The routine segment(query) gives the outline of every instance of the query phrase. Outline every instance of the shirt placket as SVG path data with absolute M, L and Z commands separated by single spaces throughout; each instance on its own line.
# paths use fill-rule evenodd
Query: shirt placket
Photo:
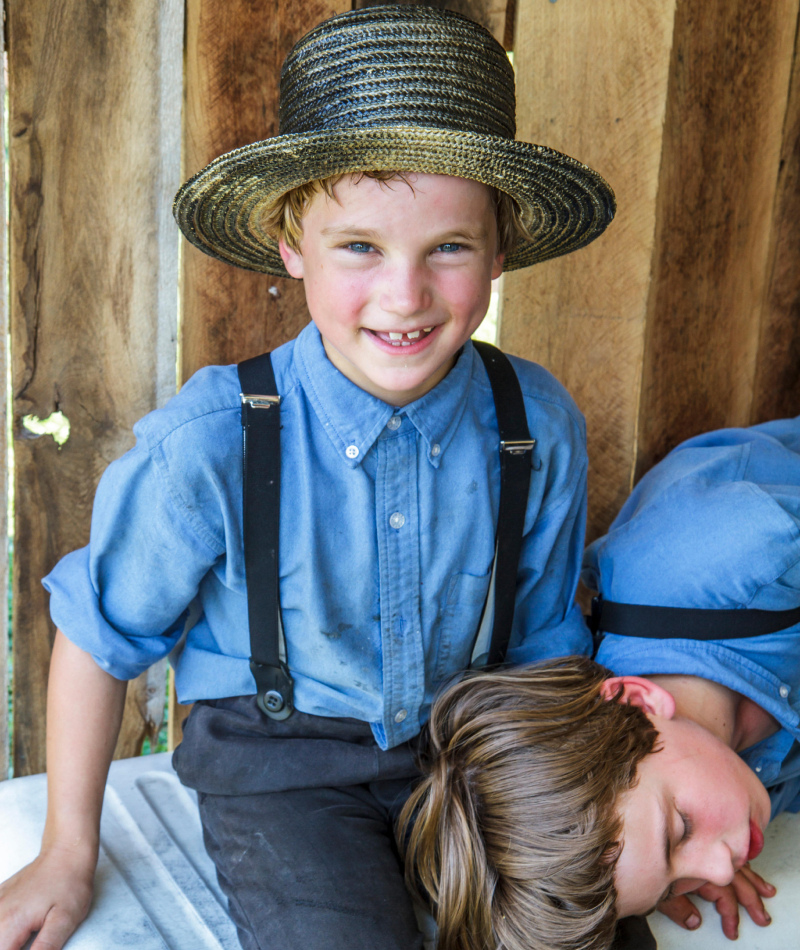
M 389 747 L 414 736 L 419 730 L 419 710 L 424 694 L 424 657 L 421 629 L 420 592 L 420 545 L 417 485 L 416 430 L 406 419 L 402 430 L 382 437 L 377 443 L 378 457 L 376 484 L 376 518 L 378 536 L 383 692 L 384 704 L 383 725 Z

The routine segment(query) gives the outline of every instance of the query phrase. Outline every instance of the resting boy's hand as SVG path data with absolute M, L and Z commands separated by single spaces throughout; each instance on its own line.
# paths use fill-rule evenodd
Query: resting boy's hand
M 40 931 L 30 950 L 60 950 L 82 920 L 86 917 L 91 903 L 95 863 L 64 850 L 53 849 L 42 853 L 32 862 L 0 886 L 0 950 L 20 950 L 34 931 Z
M 739 923 L 739 905 L 744 907 L 753 921 L 760 926 L 766 926 L 772 922 L 764 906 L 763 898 L 773 897 L 777 890 L 746 864 L 741 870 L 737 871 L 731 884 L 724 887 L 707 883 L 693 893 L 714 904 L 721 918 L 723 933 L 731 940 L 737 939 Z M 673 921 L 686 929 L 693 930 L 700 926 L 702 917 L 687 895 L 680 895 L 658 904 L 658 909 Z

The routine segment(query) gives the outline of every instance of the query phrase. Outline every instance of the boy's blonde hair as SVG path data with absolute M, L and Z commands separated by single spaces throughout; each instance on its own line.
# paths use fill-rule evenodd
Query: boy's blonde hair
M 620 850 L 621 820 L 615 809 L 616 798 L 635 784 L 637 764 L 654 749 L 658 733 L 640 709 L 601 698 L 600 688 L 610 671 L 584 657 L 567 657 L 532 666 L 470 675 L 445 691 L 434 703 L 428 728 L 429 744 L 423 768 L 425 777 L 409 799 L 400 818 L 398 838 L 405 853 L 408 886 L 433 904 L 439 930 L 438 950 L 597 950 L 611 946 L 616 919 L 614 869 Z
M 289 248 L 297 251 L 302 237 L 302 219 L 313 196 L 322 190 L 330 198 L 335 199 L 335 186 L 348 174 L 338 174 L 322 179 L 313 180 L 281 195 L 262 211 L 261 225 L 264 231 L 276 240 L 283 238 Z M 487 186 L 492 194 L 498 230 L 498 252 L 508 253 L 522 240 L 533 240 L 518 205 L 511 196 L 491 186 Z M 407 176 L 413 173 L 393 170 L 369 170 L 356 173 L 352 176 L 356 182 L 364 178 L 371 178 L 383 183 L 401 180 L 414 190 Z

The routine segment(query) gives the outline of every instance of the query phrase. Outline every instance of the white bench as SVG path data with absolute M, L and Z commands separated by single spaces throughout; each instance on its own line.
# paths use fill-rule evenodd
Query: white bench
M 171 766 L 171 754 L 165 753 L 112 763 L 102 816 L 101 843 L 94 902 L 89 916 L 66 945 L 67 950 L 111 950 L 129 946 L 141 950 L 240 950 L 235 928 L 228 917 L 224 897 L 217 884 L 214 868 L 204 849 L 195 796 L 180 784 Z M 754 864 L 779 890 L 768 906 L 774 923 L 764 930 L 743 917 L 737 947 L 741 950 L 792 950 L 800 945 L 800 816 L 782 815 L 768 828 L 763 855 Z M 43 828 L 46 805 L 45 775 L 35 775 L 0 783 L 0 880 L 4 880 L 36 856 Z M 704 924 L 694 933 L 685 932 L 658 914 L 651 921 L 661 950 L 732 950 L 734 945 L 723 937 L 714 907 L 701 902 Z

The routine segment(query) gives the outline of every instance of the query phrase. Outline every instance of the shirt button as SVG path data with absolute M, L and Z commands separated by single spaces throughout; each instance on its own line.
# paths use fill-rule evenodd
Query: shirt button
M 406 709 L 400 709 L 396 714 L 394 718 L 396 723 L 401 723 L 404 721 L 408 714 Z
M 756 773 L 760 773 L 762 770 L 762 766 L 759 762 L 759 764 L 755 766 L 755 771 Z
M 432 445 L 430 454 L 433 458 L 439 455 L 441 451 L 441 446 L 437 443 Z
M 392 528 L 396 529 L 400 529 L 405 523 L 405 518 L 403 514 L 399 512 L 394 512 L 390 517 L 389 522 Z
M 357 458 L 359 454 L 359 448 L 355 445 L 350 445 L 346 448 L 345 453 L 348 458 L 353 459 Z
M 387 423 L 387 427 L 391 430 L 397 430 L 400 426 L 402 421 L 400 417 L 395 415 L 390 418 Z
M 779 692 L 781 697 L 785 699 L 788 697 L 790 691 L 789 687 L 784 685 L 780 687 Z

